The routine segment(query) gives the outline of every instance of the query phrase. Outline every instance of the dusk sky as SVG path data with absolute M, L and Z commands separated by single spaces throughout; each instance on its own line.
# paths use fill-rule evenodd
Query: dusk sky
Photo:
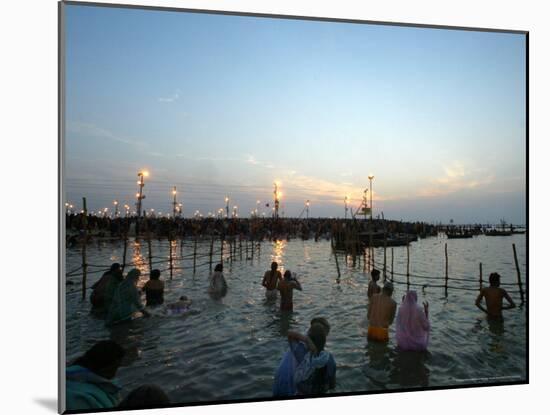
M 66 199 L 80 209 L 82 196 L 87 197 L 89 211 L 112 206 L 115 199 L 134 208 L 138 170 L 150 171 L 144 190 L 144 209 L 171 212 L 172 186 L 176 186 L 187 218 L 197 210 L 206 215 L 225 206 L 224 197 L 239 208 L 239 216 L 248 216 L 258 200 L 271 205 L 274 180 L 281 182 L 284 216 L 299 216 L 307 199 L 311 201 L 310 216 L 344 217 L 344 196 L 351 196 L 353 209 L 359 206 L 370 173 L 374 174 L 374 215 L 384 212 L 385 218 L 463 223 L 500 221 L 525 224 L 526 173 L 525 60 L 525 35 L 497 33 L 170 12 L 68 5 L 66 9 Z

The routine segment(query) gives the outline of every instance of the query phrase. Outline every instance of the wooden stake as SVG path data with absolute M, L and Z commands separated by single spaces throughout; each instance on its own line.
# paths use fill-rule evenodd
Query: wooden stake
M 220 263 L 224 264 L 223 263 L 223 258 L 224 244 L 224 240 L 222 239 L 220 239 Z
M 407 290 L 409 287 L 409 269 L 410 261 L 409 246 L 409 242 L 407 238 L 407 246 L 406 244 L 407 252 L 407 268 L 406 272 L 407 282 Z
M 213 258 L 214 237 L 215 236 L 212 236 L 211 240 L 209 256 L 209 271 L 212 272 Z
M 123 254 L 122 261 L 122 271 L 124 271 L 126 265 L 127 251 L 128 236 L 127 231 L 124 236 Z
M 148 253 L 149 267 L 150 273 L 152 270 L 152 252 L 151 239 L 149 227 L 148 222 L 148 220 L 144 218 L 144 221 L 146 229 L 146 234 L 148 249 Z
M 445 243 L 445 297 L 447 297 L 448 293 L 448 258 L 447 243 Z
M 193 263 L 193 274 L 195 274 L 196 270 L 196 264 L 197 246 L 197 235 L 195 235 L 194 246 Z
M 479 290 L 481 291 L 483 287 L 483 277 L 482 264 L 480 261 L 479 266 Z
M 82 300 L 85 300 L 86 296 L 87 271 L 87 258 L 86 253 L 88 236 L 87 225 L 87 210 L 86 199 L 87 198 L 83 197 L 83 221 L 82 219 L 83 228 L 82 257 L 82 267 L 83 271 L 82 280 Z
M 169 259 L 170 277 L 171 281 L 173 278 L 173 263 L 172 244 L 172 235 L 170 231 L 169 234 Z
M 242 240 L 243 239 L 239 238 L 239 255 L 241 262 L 242 260 Z M 246 241 L 246 254 L 245 254 L 247 257 L 248 246 Z
M 391 253 L 391 275 L 390 279 L 393 284 L 394 270 L 394 249 L 392 246 Z
M 337 282 L 339 285 L 341 276 L 339 264 L 337 255 L 332 238 L 331 239 L 331 245 L 332 249 L 335 259 L 337 271 L 338 276 L 337 278 Z
M 517 257 L 516 248 L 515 244 L 513 244 L 513 251 L 515 264 L 517 275 L 517 281 L 520 292 L 521 300 L 521 304 L 524 304 L 524 293 L 521 278 L 520 270 Z

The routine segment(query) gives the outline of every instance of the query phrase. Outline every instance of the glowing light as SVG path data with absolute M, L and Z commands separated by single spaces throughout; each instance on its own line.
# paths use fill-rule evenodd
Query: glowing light
M 148 177 L 149 176 L 149 172 L 147 171 L 143 171 L 142 174 L 144 177 Z

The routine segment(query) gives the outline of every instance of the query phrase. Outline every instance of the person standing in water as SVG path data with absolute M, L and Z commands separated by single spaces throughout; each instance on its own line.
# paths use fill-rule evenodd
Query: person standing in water
M 416 291 L 407 291 L 399 308 L 396 320 L 396 337 L 398 348 L 407 351 L 423 351 L 427 350 L 429 340 L 430 324 L 428 318 L 428 303 L 424 301 L 422 309 L 417 303 L 417 295 Z
M 369 300 L 372 296 L 372 295 L 380 293 L 381 289 L 377 282 L 379 282 L 378 281 L 380 277 L 380 271 L 374 268 L 371 272 L 371 280 L 368 285 L 368 290 L 367 295 Z
M 263 278 L 262 284 L 266 289 L 265 295 L 268 300 L 273 300 L 277 298 L 277 288 L 278 284 L 282 279 L 281 273 L 277 270 L 278 266 L 277 262 L 272 262 L 270 271 L 266 271 Z
M 389 327 L 394 321 L 397 306 L 395 301 L 391 298 L 393 293 L 393 284 L 386 282 L 383 287 L 382 292 L 378 294 L 374 294 L 369 301 L 367 318 L 369 323 L 367 336 L 371 340 L 385 342 L 389 341 Z
M 209 291 L 211 295 L 218 296 L 225 296 L 228 288 L 227 283 L 223 274 L 223 265 L 220 263 L 216 265 L 216 266 L 214 271 L 210 277 L 209 286 Z
M 151 271 L 149 281 L 144 285 L 143 290 L 146 295 L 146 307 L 154 306 L 164 304 L 164 282 L 160 278 L 160 272 L 157 268 Z
M 279 282 L 278 289 L 281 295 L 280 311 L 293 312 L 293 290 L 296 289 L 302 291 L 302 287 L 300 283 L 297 279 L 292 277 L 292 274 L 290 270 L 286 270 L 283 279 Z
M 483 288 L 477 298 L 475 303 L 478 308 L 487 314 L 487 316 L 490 320 L 503 321 L 502 310 L 512 309 L 516 307 L 514 302 L 506 291 L 500 287 L 500 275 L 497 273 L 490 273 L 489 280 L 490 286 Z M 482 298 L 485 298 L 486 307 L 481 306 Z M 503 298 L 507 299 L 508 305 L 503 305 Z

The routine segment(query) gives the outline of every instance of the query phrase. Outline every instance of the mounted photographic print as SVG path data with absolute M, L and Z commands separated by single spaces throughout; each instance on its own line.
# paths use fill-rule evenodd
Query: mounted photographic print
M 60 375 L 59 412 L 72 413 L 226 403 L 528 383 L 527 94 L 528 32 L 467 28 L 72 2 L 60 2 Z

